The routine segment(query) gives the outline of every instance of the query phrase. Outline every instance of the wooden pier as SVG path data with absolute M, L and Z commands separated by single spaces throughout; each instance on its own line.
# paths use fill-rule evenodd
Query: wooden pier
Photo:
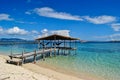
M 40 50 L 36 51 L 36 50 L 32 52 L 22 53 L 24 54 L 18 54 L 10 55 L 10 57 L 15 58 L 21 58 L 19 59 L 29 57 L 36 55 L 49 53 L 54 50 L 52 49 L 46 49 L 43 51 L 44 50 Z
M 56 56 L 58 52 L 59 55 L 60 53 L 60 51 L 64 53 L 62 54 L 66 54 L 66 52 L 70 53 L 72 49 L 73 50 L 75 51 L 75 55 L 76 53 L 76 48 L 77 50 L 76 45 L 76 40 L 80 40 L 78 38 L 74 38 L 66 36 L 63 36 L 55 34 L 53 35 L 51 35 L 49 36 L 36 39 L 36 40 L 38 43 L 38 49 L 40 50 L 36 50 L 32 52 L 25 52 L 27 53 L 23 52 L 22 54 L 12 54 L 8 56 L 11 58 L 12 61 L 12 58 L 17 58 L 22 59 L 22 63 L 24 63 L 26 59 L 26 58 L 30 57 L 34 57 L 33 58 L 34 63 L 36 63 L 36 59 L 37 55 L 40 55 L 41 53 L 43 60 L 45 60 L 45 56 L 48 55 L 49 57 L 53 55 Z
M 23 64 L 25 62 L 26 58 L 31 57 L 35 58 L 34 59 L 34 61 L 33 59 L 34 63 L 36 63 L 36 59 L 37 55 L 41 55 L 40 54 L 43 56 L 43 60 L 45 60 L 46 53 L 47 54 L 51 55 L 53 53 L 51 52 L 55 50 L 52 48 L 48 49 L 36 50 L 32 52 L 28 52 L 20 54 L 13 54 L 8 56 L 11 58 L 11 59 L 12 62 L 14 57 L 15 58 L 22 59 L 21 60 L 16 61 L 13 62 L 19 63 L 19 61 L 20 61 L 21 63 L 21 61 L 22 60 L 22 62 Z M 8 60 L 7 59 L 7 61 L 8 61 Z M 9 61 L 10 61 L 10 60 L 9 60 Z

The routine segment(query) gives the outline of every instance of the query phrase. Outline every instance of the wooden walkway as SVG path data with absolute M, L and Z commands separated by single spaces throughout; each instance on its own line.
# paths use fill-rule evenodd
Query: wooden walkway
M 45 57 L 51 57 L 52 55 L 56 56 L 58 52 L 58 56 L 59 54 L 59 50 L 63 50 L 62 51 L 65 55 L 65 50 L 77 50 L 75 48 L 67 47 L 57 47 L 53 48 L 55 47 L 49 48 L 51 47 L 46 47 L 46 48 L 38 50 L 37 50 L 30 52 L 24 52 L 21 54 L 12 54 L 8 56 L 12 59 L 6 61 L 9 62 L 14 62 L 18 64 L 21 64 L 26 63 L 26 60 L 29 56 L 30 58 L 33 57 L 33 62 L 36 63 L 36 62 L 37 58 L 36 60 L 37 55 L 40 55 L 43 60 L 45 60 Z M 20 59 L 22 59 L 18 61 L 14 58 Z M 69 51 L 69 53 L 70 53 L 70 52 Z M 54 53 L 54 54 L 53 55 L 53 53 Z M 14 61 L 14 59 L 15 59 L 15 60 Z
M 53 51 L 55 49 L 45 49 L 43 50 L 44 49 L 36 51 L 24 53 L 23 54 L 19 54 L 9 55 L 9 57 L 18 58 L 24 58 L 36 55 L 41 54 L 45 54 Z
M 36 59 L 37 55 L 41 54 L 43 58 L 44 61 L 45 59 L 45 55 L 49 53 L 49 56 L 51 56 L 53 51 L 56 52 L 56 49 L 52 48 L 50 49 L 43 49 L 36 51 L 24 53 L 20 54 L 16 54 L 10 55 L 8 56 L 12 59 L 10 61 L 9 59 L 9 62 L 13 61 L 13 59 L 16 58 L 23 60 L 21 61 L 14 61 L 14 62 L 18 63 L 18 64 L 22 62 L 22 64 L 25 63 L 26 58 L 28 57 L 32 57 L 33 55 L 34 63 L 36 63 Z

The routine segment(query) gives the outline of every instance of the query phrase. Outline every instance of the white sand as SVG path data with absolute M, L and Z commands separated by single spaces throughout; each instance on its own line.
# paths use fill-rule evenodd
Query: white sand
M 6 58 L 8 58 L 8 57 L 1 55 L 0 56 L 0 80 L 57 80 L 52 77 L 50 77 L 37 73 L 33 72 L 24 68 L 23 67 L 10 64 L 7 64 L 6 62 Z
M 62 73 L 49 69 L 41 67 L 31 63 L 25 64 L 22 66 L 18 66 L 11 64 L 6 63 L 6 59 L 9 59 L 9 57 L 2 55 L 0 55 L 0 80 L 84 80 L 77 77 L 73 76 Z

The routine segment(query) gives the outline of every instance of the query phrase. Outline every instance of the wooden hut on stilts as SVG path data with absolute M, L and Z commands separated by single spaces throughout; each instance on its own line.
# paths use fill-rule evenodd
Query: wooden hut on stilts
M 76 41 L 80 39 L 76 38 L 74 38 L 66 36 L 55 34 L 49 36 L 43 37 L 36 39 L 38 43 L 38 48 L 43 50 L 48 49 L 54 49 L 54 53 L 53 51 L 54 56 L 58 55 L 63 54 L 65 55 L 70 53 L 72 51 L 70 50 L 75 50 L 76 53 L 77 46 L 76 45 Z

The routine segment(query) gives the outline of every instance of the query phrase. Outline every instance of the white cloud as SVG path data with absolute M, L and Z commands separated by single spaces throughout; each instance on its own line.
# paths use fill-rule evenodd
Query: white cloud
M 11 16 L 7 14 L 0 14 L 0 21 L 4 20 L 9 21 L 13 20 L 14 19 L 9 17 Z
M 35 30 L 30 31 L 33 33 L 31 34 L 39 34 L 39 32 Z
M 120 33 L 116 33 L 114 34 L 102 36 L 95 36 L 95 38 L 99 38 L 109 40 L 115 41 L 119 41 L 120 39 Z
M 41 30 L 42 33 L 45 33 L 49 31 L 46 29 Z
M 28 34 L 28 31 L 24 30 L 25 29 L 20 29 L 20 28 L 16 26 L 7 30 L 6 31 L 7 34 L 12 35 L 24 35 Z
M 69 32 L 71 31 L 67 30 L 50 30 L 45 29 L 41 30 L 41 36 L 39 33 L 36 38 L 38 38 L 48 36 L 54 34 L 56 34 L 66 36 L 70 36 Z
M 27 24 L 38 24 L 36 22 L 32 22 L 20 21 L 15 21 L 16 23 Z
M 120 33 L 115 33 L 117 34 L 113 34 L 109 36 L 110 39 L 114 41 L 115 39 L 116 41 L 120 40 Z
M 3 32 L 3 29 L 1 25 L 0 28 L 0 32 Z
M 44 30 L 41 30 L 42 35 L 40 36 L 43 37 L 48 36 L 49 32 L 47 29 L 42 29 Z
M 59 19 L 70 20 L 82 21 L 86 21 L 90 22 L 94 24 L 104 24 L 111 23 L 117 21 L 117 18 L 113 16 L 105 15 L 97 16 L 89 17 L 91 16 L 86 16 L 72 15 L 70 13 L 62 12 L 58 12 L 52 8 L 48 7 L 43 7 L 41 8 L 36 8 L 32 10 L 30 10 L 26 12 L 25 13 L 29 15 L 33 13 L 35 13 L 39 15 L 40 16 L 48 17 L 53 18 Z
M 101 16 L 92 17 L 88 16 L 84 16 L 84 20 L 85 19 L 90 22 L 96 24 L 103 24 L 110 23 L 116 21 L 116 17 L 112 16 L 103 15 Z
M 0 35 L 3 34 L 3 29 L 1 25 L 0 28 Z
M 28 31 L 24 29 L 22 29 L 16 26 L 15 26 L 11 28 L 6 29 L 1 27 L 3 26 L 0 26 L 0 34 L 3 33 L 5 34 L 3 35 L 24 35 L 29 36 L 27 35 L 32 36 L 38 35 L 41 34 L 37 31 L 36 30 Z
M 66 36 L 70 36 L 69 33 L 71 31 L 67 30 L 54 30 L 56 31 L 51 31 L 52 34 L 56 34 Z
M 120 23 L 113 23 L 115 24 L 111 24 L 111 26 L 114 30 L 115 31 L 120 31 Z
M 43 37 L 41 35 L 37 35 L 37 36 L 38 37 L 34 36 L 35 39 Z
M 42 7 L 44 8 L 36 8 L 32 11 L 34 12 L 40 16 L 48 17 L 53 18 L 59 19 L 70 20 L 82 21 L 83 19 L 79 17 L 81 16 L 72 15 L 68 13 L 62 12 L 58 12 L 51 8 L 47 7 Z M 25 13 L 30 14 L 30 11 L 29 13 L 27 12 Z M 32 13 L 32 12 L 31 11 L 31 13 Z
M 28 11 L 27 11 L 24 13 L 30 15 L 32 13 Z

